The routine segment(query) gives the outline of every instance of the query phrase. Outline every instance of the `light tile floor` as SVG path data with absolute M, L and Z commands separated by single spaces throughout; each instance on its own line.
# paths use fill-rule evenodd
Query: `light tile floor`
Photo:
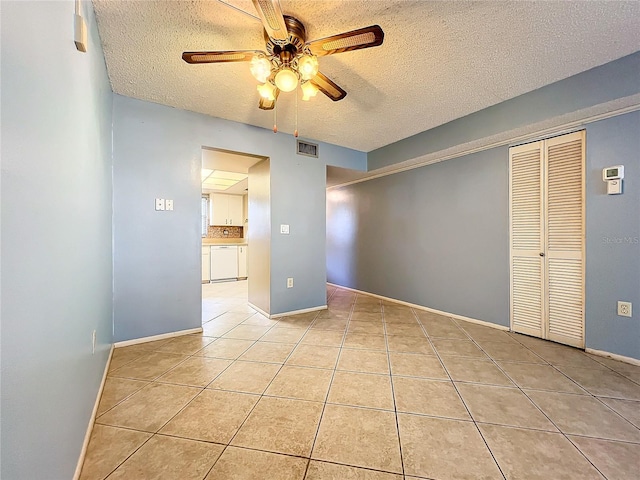
M 594 356 L 572 348 L 424 312 L 339 289 L 328 288 L 329 310 L 273 320 L 262 317 L 247 305 L 247 282 L 203 285 L 203 333 L 115 349 L 81 479 L 257 479 L 292 480 L 511 479 L 640 479 L 640 367 Z

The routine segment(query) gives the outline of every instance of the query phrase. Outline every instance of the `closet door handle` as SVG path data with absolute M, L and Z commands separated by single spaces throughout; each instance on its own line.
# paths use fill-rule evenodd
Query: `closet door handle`
M 540 257 L 544 257 L 546 255 L 542 252 L 540 252 L 539 255 Z

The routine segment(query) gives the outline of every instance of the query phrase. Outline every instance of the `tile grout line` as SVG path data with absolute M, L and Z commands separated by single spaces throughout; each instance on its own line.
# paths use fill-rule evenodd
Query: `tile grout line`
M 154 436 L 158 435 L 161 430 L 178 415 L 183 411 L 198 397 L 206 390 L 207 386 L 231 366 L 234 363 L 232 362 L 212 380 L 204 387 L 188 386 L 192 388 L 200 388 L 200 392 L 195 395 L 181 408 L 154 432 L 149 432 L 143 431 L 146 433 L 151 433 L 151 436 L 113 469 L 107 476 L 107 477 L 117 470 L 119 468 L 136 452 L 144 445 L 151 440 Z M 160 374 L 149 382 L 149 384 L 139 389 L 136 393 L 153 384 L 154 383 L 162 383 L 157 381 L 160 377 L 173 370 L 185 362 L 190 358 L 196 356 L 195 353 L 199 352 L 208 346 L 208 345 L 185 357 L 186 358 L 166 371 Z M 214 463 L 214 465 L 224 452 L 226 446 Z M 173 339 L 161 345 L 163 345 L 170 343 Z M 157 352 L 157 350 L 149 350 L 153 352 Z M 132 429 L 132 430 L 141 431 L 141 430 Z M 192 441 L 195 439 L 186 439 Z M 167 352 L 159 352 L 163 354 Z M 126 398 L 129 398 L 134 395 L 132 395 Z M 212 341 L 209 345 L 213 343 Z
M 219 455 L 215 460 L 211 466 L 207 471 L 202 478 L 204 480 L 205 480 L 207 476 L 208 476 L 220 459 L 223 456 L 227 449 L 231 440 L 230 440 L 223 448 Z M 206 390 L 207 387 L 221 375 L 230 367 L 235 363 L 235 360 L 232 360 L 230 364 L 221 372 L 217 375 L 207 384 L 203 390 L 203 391 Z M 254 344 L 255 346 L 255 341 L 254 343 L 239 355 L 238 358 L 251 348 Z M 257 406 L 257 401 L 255 405 L 254 403 L 254 409 L 256 404 Z M 229 332 L 225 332 L 224 334 L 225 334 Z M 213 318 L 218 318 L 216 317 L 215 317 Z M 251 412 L 253 410 L 252 408 Z M 225 313 L 221 314 L 222 315 Z
M 101 478 L 106 479 L 110 476 L 117 470 L 128 460 L 145 445 L 155 436 L 155 433 L 152 433 L 144 442 L 133 451 L 123 460 L 109 472 L 106 476 L 105 476 Z M 149 432 L 144 432 L 147 433 L 151 433 Z
M 156 435 L 161 435 L 163 434 L 159 433 L 165 426 L 185 409 L 186 409 L 191 402 L 200 395 L 203 391 L 207 389 L 210 384 L 217 378 L 221 375 L 237 361 L 239 357 L 234 360 L 222 371 L 217 375 L 216 376 L 207 386 L 203 387 L 196 386 L 195 388 L 201 388 L 201 392 L 200 392 L 195 396 L 183 407 L 154 433 L 153 432 L 151 438 Z M 198 355 L 195 354 L 207 347 L 206 346 L 199 350 L 198 350 L 192 354 L 187 356 L 188 357 L 175 366 L 170 368 L 167 372 L 163 372 L 157 377 L 149 383 L 159 383 L 157 379 L 172 370 L 185 361 L 189 358 L 191 358 Z M 218 458 L 214 463 L 211 468 L 213 468 L 226 449 L 227 445 L 228 447 L 235 436 L 230 440 L 229 444 L 227 444 Z M 287 357 L 281 367 L 276 374 L 277 375 L 282 368 L 286 364 L 286 360 L 292 355 L 295 350 L 295 348 L 294 348 Z M 348 331 L 348 326 L 351 317 L 349 317 L 345 331 L 343 334 L 343 344 L 345 338 Z M 176 434 L 175 438 L 181 438 L 189 440 L 203 441 L 202 440 L 192 439 L 192 438 L 177 436 Z M 330 387 L 325 397 L 325 401 L 323 407 L 323 412 L 326 405 L 328 396 L 330 389 Z M 333 382 L 333 375 L 335 375 L 335 373 L 337 366 L 337 361 L 339 360 L 336 360 L 336 366 L 335 364 L 333 371 L 332 380 Z M 309 327 L 305 330 L 305 334 L 309 331 L 313 323 L 312 321 L 309 325 Z M 296 347 L 300 345 L 302 340 L 303 337 L 304 339 L 304 334 L 303 336 L 296 344 L 295 343 Z M 245 419 L 246 422 L 246 420 L 257 404 L 259 402 L 256 402 L 256 403 Z M 256 343 L 259 339 L 258 339 L 249 347 L 242 353 L 240 355 L 244 353 Z M 317 432 L 318 434 L 321 419 L 320 419 L 317 430 L 316 431 L 316 439 L 317 437 Z M 352 307 L 351 311 L 354 312 L 353 311 L 355 307 L 355 301 L 352 305 Z M 389 355 L 387 350 L 387 357 L 389 363 Z M 264 393 L 260 395 L 261 398 L 266 395 Z M 240 393 L 244 393 L 246 394 L 248 392 L 237 392 Z M 238 432 L 242 426 L 242 425 L 238 428 Z M 283 397 L 274 397 L 277 398 L 285 398 Z M 218 443 L 216 442 L 207 442 L 210 443 Z M 265 389 L 265 392 L 267 388 L 268 390 L 268 385 Z M 397 415 L 396 417 L 396 424 L 397 422 Z M 309 463 L 311 459 L 309 456 Z M 395 397 L 394 399 L 394 405 L 395 403 Z M 315 437 L 314 439 L 314 445 L 315 443 Z M 266 333 L 262 335 L 264 335 L 268 332 L 264 332 Z M 274 380 L 272 378 L 272 380 L 270 383 Z M 166 353 L 168 352 L 163 352 Z M 231 359 L 226 359 L 229 360 Z M 275 375 L 274 378 L 275 380 Z M 150 432 L 145 432 L 148 433 Z M 313 450 L 313 445 L 312 448 Z
M 106 476 L 110 475 L 118 469 L 155 436 L 166 436 L 194 441 L 198 441 L 208 443 L 213 443 L 225 446 L 221 452 L 205 475 L 205 477 L 211 472 L 217 463 L 247 420 L 257 405 L 263 397 L 270 398 L 288 398 L 284 397 L 265 395 L 266 391 L 294 353 L 299 348 L 307 334 L 311 331 L 319 316 L 319 311 L 306 328 L 302 336 L 294 344 L 293 348 L 280 365 L 280 367 L 245 418 L 227 445 L 180 436 L 166 435 L 158 432 L 162 429 L 186 408 L 199 396 L 219 377 L 229 368 L 237 362 L 240 362 L 240 356 L 242 356 L 278 324 L 271 325 L 257 340 L 251 340 L 253 343 L 238 356 L 234 359 L 225 359 L 231 362 L 221 371 L 204 387 L 160 381 L 161 377 L 174 370 L 191 358 L 201 358 L 203 357 L 195 354 L 208 346 L 208 345 L 191 354 L 184 355 L 186 358 L 151 380 L 143 380 L 132 378 L 132 380 L 141 381 L 147 384 L 137 389 L 119 401 L 107 410 L 101 413 L 101 416 L 127 400 L 152 384 L 186 386 L 184 387 L 200 388 L 200 391 L 190 400 L 173 416 L 166 422 L 156 432 L 146 432 L 128 427 L 122 427 L 114 425 L 102 424 L 107 426 L 146 433 L 151 435 L 146 440 L 133 451 Z M 485 354 L 494 366 L 507 378 L 511 380 L 515 386 L 557 430 L 561 434 L 562 434 L 595 469 L 602 474 L 599 470 L 569 437 L 569 434 L 563 432 L 539 406 L 535 403 L 518 383 L 502 368 L 498 361 L 505 363 L 527 364 L 531 362 L 521 361 L 499 360 L 488 354 L 486 350 L 478 343 L 481 340 L 486 343 L 483 339 L 476 340 L 471 333 L 464 329 L 455 319 L 451 319 L 458 329 L 481 351 Z M 347 324 L 343 332 L 337 359 L 335 361 L 329 385 L 323 404 L 322 410 L 312 445 L 311 452 L 308 457 L 265 451 L 267 452 L 290 457 L 302 458 L 307 459 L 307 463 L 304 475 L 306 477 L 310 465 L 312 453 L 316 443 L 323 415 L 327 405 L 333 405 L 328 400 L 343 350 L 350 350 L 344 346 L 347 336 L 349 326 L 356 308 L 357 300 L 358 295 L 354 295 L 354 300 L 350 305 L 350 313 L 347 319 Z M 601 398 L 587 390 L 561 370 L 557 365 L 552 364 L 531 348 L 517 339 L 516 337 L 509 335 L 510 339 L 515 341 L 519 345 L 536 356 L 541 358 L 544 363 L 538 365 L 551 366 L 555 372 L 559 373 L 565 378 L 586 392 L 585 394 L 570 392 L 564 392 L 556 390 L 545 390 L 538 388 L 532 388 L 527 390 L 539 391 L 564 395 L 574 395 L 594 398 L 609 411 L 615 414 L 637 429 L 640 429 L 630 421 L 623 415 L 619 413 L 611 407 L 603 402 Z M 439 353 L 435 348 L 432 341 L 432 336 L 426 332 L 426 328 L 415 311 L 411 309 L 428 341 L 433 351 L 435 356 L 439 361 L 467 411 L 471 420 L 476 427 L 499 469 L 504 477 L 500 467 L 487 443 L 479 429 L 478 424 L 493 424 L 490 422 L 477 422 L 471 414 L 451 375 L 445 365 Z M 387 357 L 387 363 L 391 385 L 391 391 L 394 407 L 402 467 L 404 476 L 404 460 L 402 454 L 402 446 L 400 440 L 400 433 L 398 419 L 398 415 L 393 384 L 393 375 L 391 367 L 388 330 L 384 312 L 384 304 L 380 302 L 382 317 L 385 346 Z M 611 439 L 580 434 L 577 434 L 573 436 L 628 444 L 636 446 L 639 442 Z M 619 372 L 612 367 L 600 362 L 596 359 L 585 355 L 588 358 L 603 366 L 606 371 L 614 373 L 628 380 L 632 383 L 637 384 L 634 380 Z M 159 350 L 151 349 L 117 368 L 121 368 L 138 360 L 139 358 L 152 352 L 158 352 L 164 354 L 175 354 L 172 352 L 166 352 Z M 497 423 L 496 425 L 527 430 L 532 430 L 554 434 L 557 432 L 550 432 L 547 430 L 528 427 L 522 427 Z M 252 317 L 252 314 L 240 323 L 234 326 L 222 335 L 225 335 Z M 497 388 L 513 388 L 513 386 L 506 387 L 503 385 L 494 385 L 482 383 L 477 383 L 479 385 L 484 385 L 493 386 Z M 332 298 L 340 290 L 336 288 L 331 293 L 328 300 Z M 272 362 L 265 362 L 249 360 L 243 360 L 250 362 L 272 364 Z M 266 451 L 249 447 L 236 447 L 251 450 Z M 369 348 L 361 349 L 357 348 L 356 351 L 371 351 Z M 323 368 L 319 367 L 300 365 L 300 367 L 311 368 Z M 334 463 L 338 465 L 352 465 L 337 463 L 339 462 L 325 461 L 328 463 Z M 224 314 L 223 313 L 204 323 L 207 323 Z M 633 399 L 627 399 L 621 396 L 620 400 L 626 400 L 633 401 Z M 110 377 L 114 379 L 129 378 L 127 377 Z M 477 384 L 474 382 L 470 382 L 460 381 L 460 383 L 466 383 Z M 434 415 L 433 418 L 448 418 Z M 384 409 L 378 409 L 370 407 L 375 410 L 388 411 Z M 415 415 L 428 417 L 431 415 L 425 415 L 417 414 Z M 172 339 L 165 343 L 168 344 L 176 339 Z M 488 337 L 487 341 L 491 342 L 494 340 Z M 309 346 L 320 346 L 322 345 L 309 344 Z M 354 371 L 363 374 L 371 372 L 358 372 L 357 370 Z M 163 348 L 164 344 L 155 348 Z M 451 420 L 466 421 L 452 418 Z M 461 355 L 462 358 L 472 358 Z M 201 336 L 209 337 L 203 333 Z M 427 377 L 414 377 L 417 378 L 429 378 Z M 218 358 L 216 357 L 204 357 L 207 358 Z M 222 338 L 217 336 L 216 340 Z M 362 468 L 371 469 L 366 467 L 358 467 Z M 235 305 L 230 308 L 236 308 Z M 577 366 L 576 368 L 585 368 Z M 368 407 L 360 407 L 367 409 Z
M 160 430 L 163 428 L 190 404 L 196 398 L 204 391 L 204 388 L 201 388 L 201 391 L 195 395 L 182 407 L 181 407 L 177 413 L 170 417 L 170 419 L 163 424 L 156 430 L 152 432 L 130 428 L 134 430 L 146 433 L 151 433 L 151 436 L 133 452 L 129 455 L 112 470 L 105 478 L 109 476 L 119 468 L 136 452 L 144 445 L 148 442 L 154 437 L 159 434 Z M 142 388 L 145 388 L 151 384 L 156 383 L 154 379 L 150 384 Z M 164 374 L 164 373 L 156 377 L 157 379 Z M 199 388 L 201 387 L 191 387 L 194 388 Z
M 470 338 L 473 343 L 486 354 L 497 368 L 510 379 L 513 381 L 517 388 L 529 401 L 559 432 L 577 451 L 588 463 L 592 465 L 594 469 L 598 472 L 605 478 L 607 478 L 585 454 L 579 449 L 563 431 L 527 394 L 508 374 L 505 370 L 503 370 L 496 360 L 481 347 L 469 333 Z M 554 367 L 549 362 L 525 345 L 523 347 L 545 361 L 548 365 Z M 552 434 L 557 432 L 548 432 Z
M 229 440 L 220 456 L 212 466 L 207 475 L 211 472 L 226 449 L 227 447 L 231 446 L 234 439 L 240 431 L 251 415 L 259 403 L 265 396 L 265 393 L 271 385 L 275 379 L 285 366 L 287 361 L 295 351 L 297 347 L 300 343 L 302 339 L 310 329 L 318 315 L 319 310 L 314 317 L 305 330 L 302 336 L 294 345 L 295 345 L 289 354 L 287 355 L 278 369 L 278 370 L 259 396 L 257 401 L 249 411 L 242 422 L 238 427 L 236 431 Z M 234 364 L 238 359 L 242 355 L 250 348 L 260 340 L 256 340 L 252 345 L 243 352 L 234 360 L 230 366 Z M 276 326 L 276 322 L 270 329 Z M 273 397 L 266 396 L 268 398 L 275 398 Z M 239 448 L 245 448 L 243 447 L 236 447 Z M 282 398 L 280 397 L 274 397 L 276 398 Z M 261 338 L 268 332 L 265 333 Z M 278 323 L 281 321 L 279 319 Z
M 144 382 L 148 383 L 141 387 L 119 401 L 111 407 L 100 414 L 93 423 L 97 423 L 98 419 L 138 393 L 144 389 L 155 383 L 159 383 L 165 385 L 178 385 L 167 382 L 158 382 L 159 378 L 177 367 L 191 358 L 191 355 L 186 355 L 184 359 L 177 364 L 150 380 L 131 377 L 111 377 L 107 373 L 107 378 L 131 380 Z M 183 385 L 186 386 L 198 388 L 200 387 L 191 385 Z M 148 352 L 158 353 L 155 349 Z M 163 353 L 165 352 L 158 352 Z
M 540 391 L 565 395 L 576 395 L 590 397 L 594 398 L 596 400 L 607 409 L 640 431 L 640 428 L 634 424 L 624 416 L 601 400 L 601 398 L 588 390 L 564 372 L 558 368 L 558 365 L 552 364 L 534 351 L 528 346 L 515 338 L 515 340 L 526 349 L 539 356 L 546 362 L 545 366 L 548 366 L 585 392 L 584 394 L 580 393 L 557 391 L 559 390 L 544 390 L 537 388 L 528 388 L 528 390 Z M 511 376 L 496 362 L 494 362 L 499 369 L 527 396 L 532 403 L 537 406 Z M 562 366 L 577 368 L 584 368 L 582 367 L 567 365 L 559 365 Z M 621 400 L 635 401 L 633 399 L 619 398 Z M 562 432 L 563 431 L 554 424 L 558 430 Z M 601 438 L 602 440 L 611 440 L 613 439 L 607 439 Z M 602 366 L 609 368 L 606 364 Z M 604 397 L 607 398 L 612 398 L 617 399 L 614 397 Z M 599 438 L 601 437 L 590 437 L 593 438 Z M 622 440 L 612 440 L 614 441 L 620 441 Z M 614 370 L 610 369 L 616 373 Z
M 621 376 L 635 384 L 640 386 L 640 382 L 633 379 L 629 377 L 624 373 L 620 372 L 616 370 L 612 367 L 598 360 L 598 358 L 607 358 L 609 357 L 604 357 L 594 356 L 592 357 L 586 354 L 586 351 L 584 355 L 596 362 L 615 373 Z M 616 359 L 612 359 L 610 360 L 614 360 Z M 624 365 L 628 365 L 630 364 L 626 364 Z M 579 368 L 581 367 L 576 367 Z
M 491 449 L 487 441 L 470 411 L 456 384 L 443 361 L 439 353 L 435 347 L 426 329 L 420 320 L 420 318 L 414 309 L 410 309 L 415 317 L 416 317 L 436 356 L 440 362 L 458 396 L 469 416 L 482 440 L 490 454 L 498 470 L 503 477 L 504 480 L 507 478 L 494 453 Z M 470 337 L 470 335 L 462 328 L 463 333 Z M 457 322 L 453 322 L 457 325 Z
M 244 419 L 238 427 L 236 431 L 225 445 L 220 455 L 216 460 L 203 478 L 206 478 L 214 468 L 220 459 L 232 442 L 257 406 L 260 401 L 265 397 L 265 393 L 269 387 L 273 382 L 295 350 L 299 343 L 309 329 L 315 320 L 315 316 L 312 322 L 311 322 L 298 342 L 297 341 L 291 351 L 285 358 L 270 382 L 266 386 L 256 402 L 246 415 Z M 228 368 L 237 362 L 239 358 L 251 348 L 273 328 L 279 323 L 279 321 L 273 325 L 257 340 L 250 346 L 236 357 L 227 368 Z M 214 382 L 214 378 L 207 386 Z M 246 392 L 237 392 L 246 394 Z M 235 447 L 239 449 L 244 447 Z
M 334 367 L 325 398 L 312 443 L 307 463 L 302 479 L 306 479 L 312 458 L 313 453 L 326 407 L 328 398 L 333 384 L 338 363 L 340 359 L 344 342 L 345 341 L 352 313 L 355 307 L 355 297 L 351 307 L 350 312 L 347 318 L 347 323 L 344 330 L 339 352 L 335 362 Z M 327 300 L 327 305 L 330 305 L 332 299 L 338 289 L 335 289 Z
M 97 420 L 102 416 L 110 411 L 140 391 L 147 386 L 153 382 L 147 382 L 147 384 L 139 388 L 132 392 L 112 406 L 106 410 L 97 414 L 95 419 L 94 424 L 98 424 Z M 110 377 L 116 379 L 124 379 L 121 377 Z M 131 379 L 125 378 L 126 381 Z M 100 402 L 103 400 L 101 396 Z M 107 375 L 107 380 L 109 377 Z M 140 380 L 135 379 L 138 381 Z
M 391 389 L 391 393 L 393 402 L 395 420 L 397 432 L 397 437 L 399 449 L 403 479 L 406 475 L 404 457 L 400 432 L 399 419 L 394 384 L 393 374 L 390 356 L 387 331 L 387 325 L 385 321 L 385 310 L 384 305 L 381 300 L 381 304 L 383 327 L 387 359 Z
M 640 427 L 635 425 L 624 416 L 602 401 L 600 397 L 592 393 L 564 372 L 559 369 L 557 364 L 552 364 L 542 357 L 541 358 L 547 362 L 547 365 L 551 367 L 565 378 L 577 386 L 585 392 L 585 394 L 577 394 L 575 395 L 589 396 L 593 397 L 608 409 L 633 426 L 640 429 Z M 523 343 L 516 338 L 514 338 L 519 344 L 531 351 L 536 355 L 541 356 L 524 343 Z M 575 393 L 569 392 L 563 392 L 551 390 L 547 392 L 570 395 Z M 620 374 L 608 366 L 599 362 L 597 362 L 615 373 Z M 498 366 L 500 370 L 517 384 L 508 374 L 508 373 Z M 559 366 L 563 366 L 577 368 L 584 368 L 582 367 L 567 365 L 559 365 Z M 531 390 L 546 391 L 540 389 L 530 388 Z M 619 398 L 623 401 L 628 399 L 623 398 Z M 590 357 L 585 355 L 586 359 Z M 605 397 L 608 398 L 616 398 L 614 397 Z M 596 436 L 591 438 L 597 438 Z M 627 400 L 633 401 L 631 399 Z

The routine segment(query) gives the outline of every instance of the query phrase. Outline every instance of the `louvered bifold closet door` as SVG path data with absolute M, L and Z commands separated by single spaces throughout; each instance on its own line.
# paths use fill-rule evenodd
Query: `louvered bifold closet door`
M 510 148 L 510 208 L 511 304 L 511 329 L 516 332 L 543 337 L 544 297 L 543 283 L 544 273 L 544 262 L 540 254 L 543 250 L 543 198 L 541 165 L 543 141 Z
M 546 140 L 546 229 L 547 311 L 547 339 L 578 347 L 584 347 L 584 263 L 583 255 L 584 245 L 584 132 L 578 132 Z

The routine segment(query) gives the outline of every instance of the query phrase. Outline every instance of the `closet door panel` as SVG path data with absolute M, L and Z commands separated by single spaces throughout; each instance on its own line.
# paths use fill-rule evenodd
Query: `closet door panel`
M 544 276 L 544 264 L 540 255 L 543 250 L 544 227 L 543 218 L 543 192 L 541 171 L 542 153 L 542 141 L 510 149 L 510 233 L 511 277 L 511 329 L 517 332 L 541 337 L 543 333 L 544 303 L 544 294 L 542 280 Z
M 579 347 L 584 347 L 584 262 L 583 257 L 584 239 L 584 131 L 546 140 L 546 189 L 547 247 L 546 252 L 548 296 L 548 314 L 547 339 Z
M 581 259 L 549 258 L 548 263 L 548 339 L 580 348 L 584 347 L 583 322 L 584 315 L 582 286 L 583 284 L 582 263 Z
M 539 258 L 531 258 L 515 256 L 512 261 L 511 325 L 513 331 L 538 337 L 542 337 L 543 324 L 542 320 L 544 315 L 543 307 L 542 274 L 542 263 Z

